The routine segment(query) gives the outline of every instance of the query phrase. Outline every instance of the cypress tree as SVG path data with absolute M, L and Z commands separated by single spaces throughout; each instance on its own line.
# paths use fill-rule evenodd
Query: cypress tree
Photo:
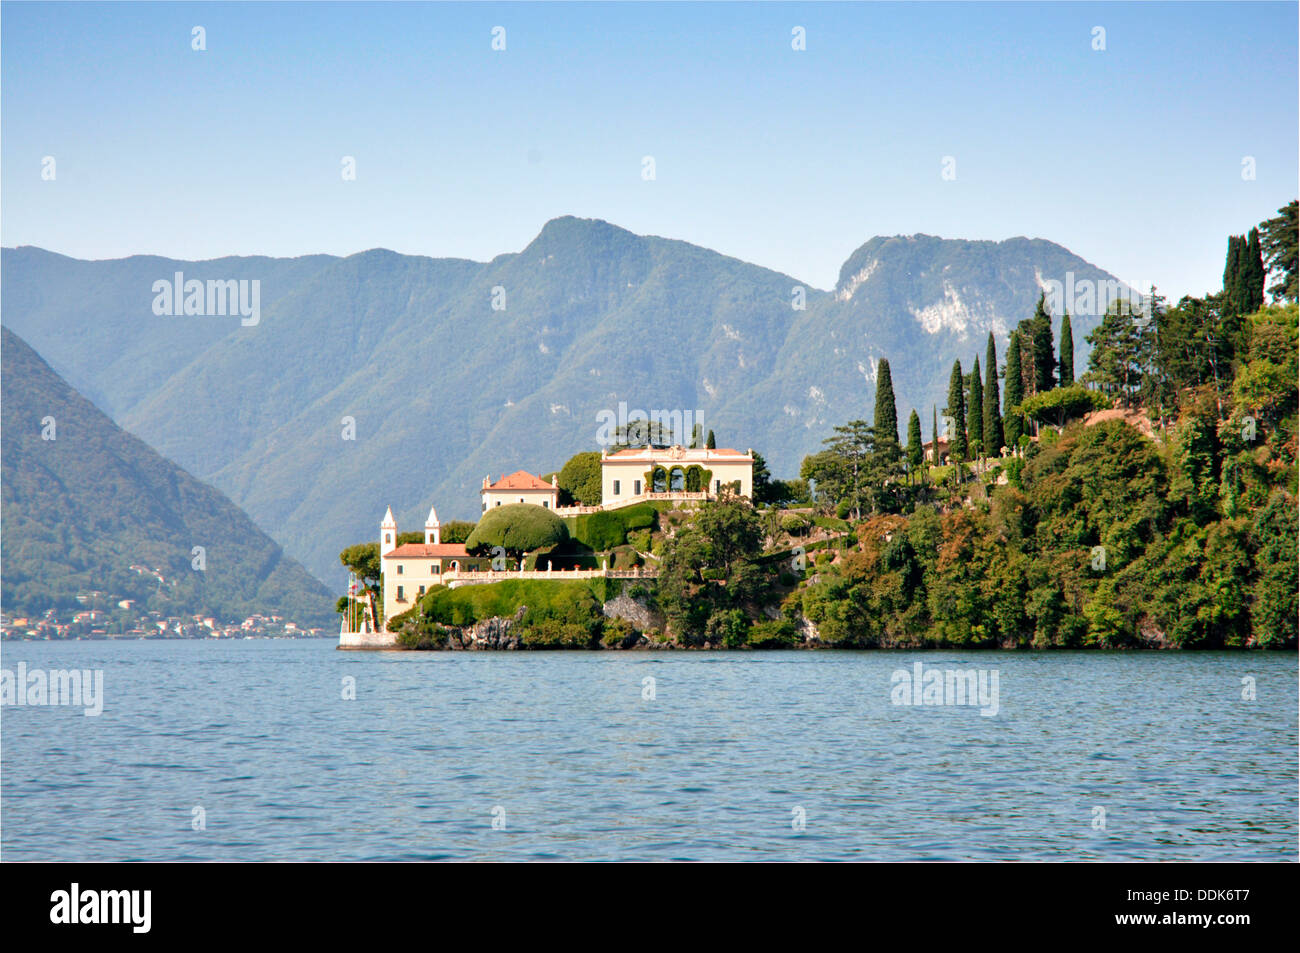
M 986 452 L 983 430 L 983 408 L 981 375 L 978 355 L 975 356 L 968 387 L 969 398 L 967 406 L 967 430 L 971 456 L 982 458 Z
M 1045 307 L 1045 293 L 1040 292 L 1040 297 L 1034 317 L 1030 320 L 1030 338 L 1028 342 L 1032 369 L 1032 393 L 1039 393 L 1051 390 L 1055 385 L 1055 368 L 1056 362 L 1052 331 L 1051 319 Z
M 933 417 L 932 426 L 932 463 L 936 466 L 940 464 L 938 445 L 939 433 L 937 421 L 937 406 L 932 404 L 932 413 Z
M 920 419 L 914 408 L 910 414 L 907 429 L 908 434 L 906 456 L 910 471 L 915 471 L 922 466 L 924 459 Z
M 998 370 L 994 338 L 991 331 L 988 336 L 986 352 L 986 379 L 983 396 L 983 435 L 985 443 L 985 453 L 990 456 L 997 455 L 1004 444 L 1002 418 L 999 409 L 999 392 L 996 374 Z
M 1240 262 L 1243 256 L 1238 252 L 1239 237 L 1232 234 L 1229 238 L 1228 248 L 1225 259 L 1225 266 L 1223 279 L 1222 310 L 1225 315 L 1234 315 L 1239 313 L 1238 303 L 1239 299 L 1238 291 L 1240 282 L 1239 275 Z
M 716 442 L 713 430 L 709 430 L 706 441 L 706 449 L 716 449 Z
M 1017 448 L 1019 439 L 1023 432 L 1023 419 L 1014 409 L 1024 400 L 1024 394 L 1021 361 L 1021 345 L 1018 331 L 1012 331 L 1009 341 L 1005 374 L 1005 402 L 1004 427 L 1006 443 L 1013 451 Z
M 1069 387 L 1074 383 L 1073 350 L 1072 329 L 1069 315 L 1067 310 L 1062 317 L 1059 351 L 1059 382 L 1061 387 Z
M 1250 264 L 1248 243 L 1245 236 L 1239 236 L 1237 245 L 1238 253 L 1235 280 L 1235 306 L 1237 314 L 1245 314 L 1251 311 L 1250 302 L 1251 268 Z
M 965 419 L 964 382 L 960 362 L 955 360 L 951 373 L 946 414 L 952 421 L 952 431 L 949 435 L 950 452 L 954 459 L 967 459 L 968 449 L 965 428 Z
M 1251 314 L 1263 307 L 1264 300 L 1264 288 L 1266 281 L 1266 273 L 1263 263 L 1260 236 L 1258 228 L 1252 228 L 1249 234 L 1247 249 L 1248 274 L 1246 284 L 1246 310 Z
M 888 361 L 882 358 L 878 364 L 875 401 L 874 432 L 877 444 L 887 444 L 890 440 L 894 449 L 898 448 L 899 441 L 897 414 L 890 367 Z

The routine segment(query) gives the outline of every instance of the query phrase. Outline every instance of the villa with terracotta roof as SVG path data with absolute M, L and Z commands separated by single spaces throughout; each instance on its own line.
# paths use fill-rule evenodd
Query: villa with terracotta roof
M 425 523 L 424 542 L 398 545 L 398 529 L 390 506 L 380 526 L 380 555 L 384 602 L 383 613 L 385 620 L 410 609 L 430 587 L 441 584 L 441 576 L 448 571 L 488 568 L 488 558 L 470 556 L 462 543 L 441 543 L 440 525 L 435 508 L 431 508 Z
M 529 503 L 554 510 L 558 505 L 558 487 L 553 476 L 552 482 L 548 483 L 537 476 L 524 470 L 519 470 L 507 475 L 503 475 L 495 482 L 490 482 L 490 477 L 485 477 L 481 487 L 482 513 L 493 507 L 513 503 Z

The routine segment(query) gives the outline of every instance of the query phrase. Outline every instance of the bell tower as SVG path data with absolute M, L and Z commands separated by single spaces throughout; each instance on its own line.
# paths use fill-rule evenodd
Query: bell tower
M 436 508 L 431 506 L 425 525 L 425 541 L 426 545 L 436 545 L 440 544 L 440 524 L 436 512 Z
M 396 522 L 391 511 L 391 507 L 388 507 L 380 528 L 379 553 L 381 557 L 395 548 L 398 534 Z

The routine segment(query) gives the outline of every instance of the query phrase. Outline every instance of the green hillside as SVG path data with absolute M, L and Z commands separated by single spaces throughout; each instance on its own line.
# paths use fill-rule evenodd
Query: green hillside
M 114 423 L 60 378 L 23 340 L 6 328 L 2 333 L 3 435 L 3 606 L 9 613 L 37 613 L 49 608 L 80 608 L 76 594 L 92 590 L 137 601 L 144 608 L 176 616 L 199 613 L 232 622 L 252 613 L 280 615 L 303 626 L 330 625 L 334 620 L 331 594 L 221 493 L 186 473 Z M 203 547 L 203 571 L 194 569 L 194 547 Z

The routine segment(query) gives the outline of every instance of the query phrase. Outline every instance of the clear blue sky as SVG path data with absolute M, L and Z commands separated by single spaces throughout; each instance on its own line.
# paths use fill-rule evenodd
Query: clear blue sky
M 1217 289 L 1228 232 L 1243 232 L 1297 195 L 1297 8 L 1295 3 L 917 4 L 40 4 L 5 2 L 2 9 L 3 210 L 0 225 L 4 245 L 33 244 L 77 257 L 347 254 L 373 247 L 482 260 L 524 247 L 550 218 L 566 214 L 605 219 L 634 231 L 680 238 L 829 287 L 850 252 L 873 235 L 922 232 L 960 238 L 1042 237 L 1056 241 L 1126 280 L 1154 281 L 1171 297 Z M 47 154 L 57 161 L 57 180 L 41 181 L 41 162 Z M 791 28 L 806 27 L 807 51 L 791 50 Z M 191 50 L 192 26 L 206 28 L 207 51 Z M 344 155 L 357 158 L 357 181 L 339 175 Z M 1242 156 L 1256 157 L 1257 179 L 1242 181 Z M 506 27 L 506 51 L 489 48 L 495 25 Z M 941 160 L 956 157 L 956 181 L 941 180 Z M 640 177 L 645 154 L 656 158 L 656 181 Z M 1092 50 L 1093 26 L 1106 28 L 1106 51 Z

